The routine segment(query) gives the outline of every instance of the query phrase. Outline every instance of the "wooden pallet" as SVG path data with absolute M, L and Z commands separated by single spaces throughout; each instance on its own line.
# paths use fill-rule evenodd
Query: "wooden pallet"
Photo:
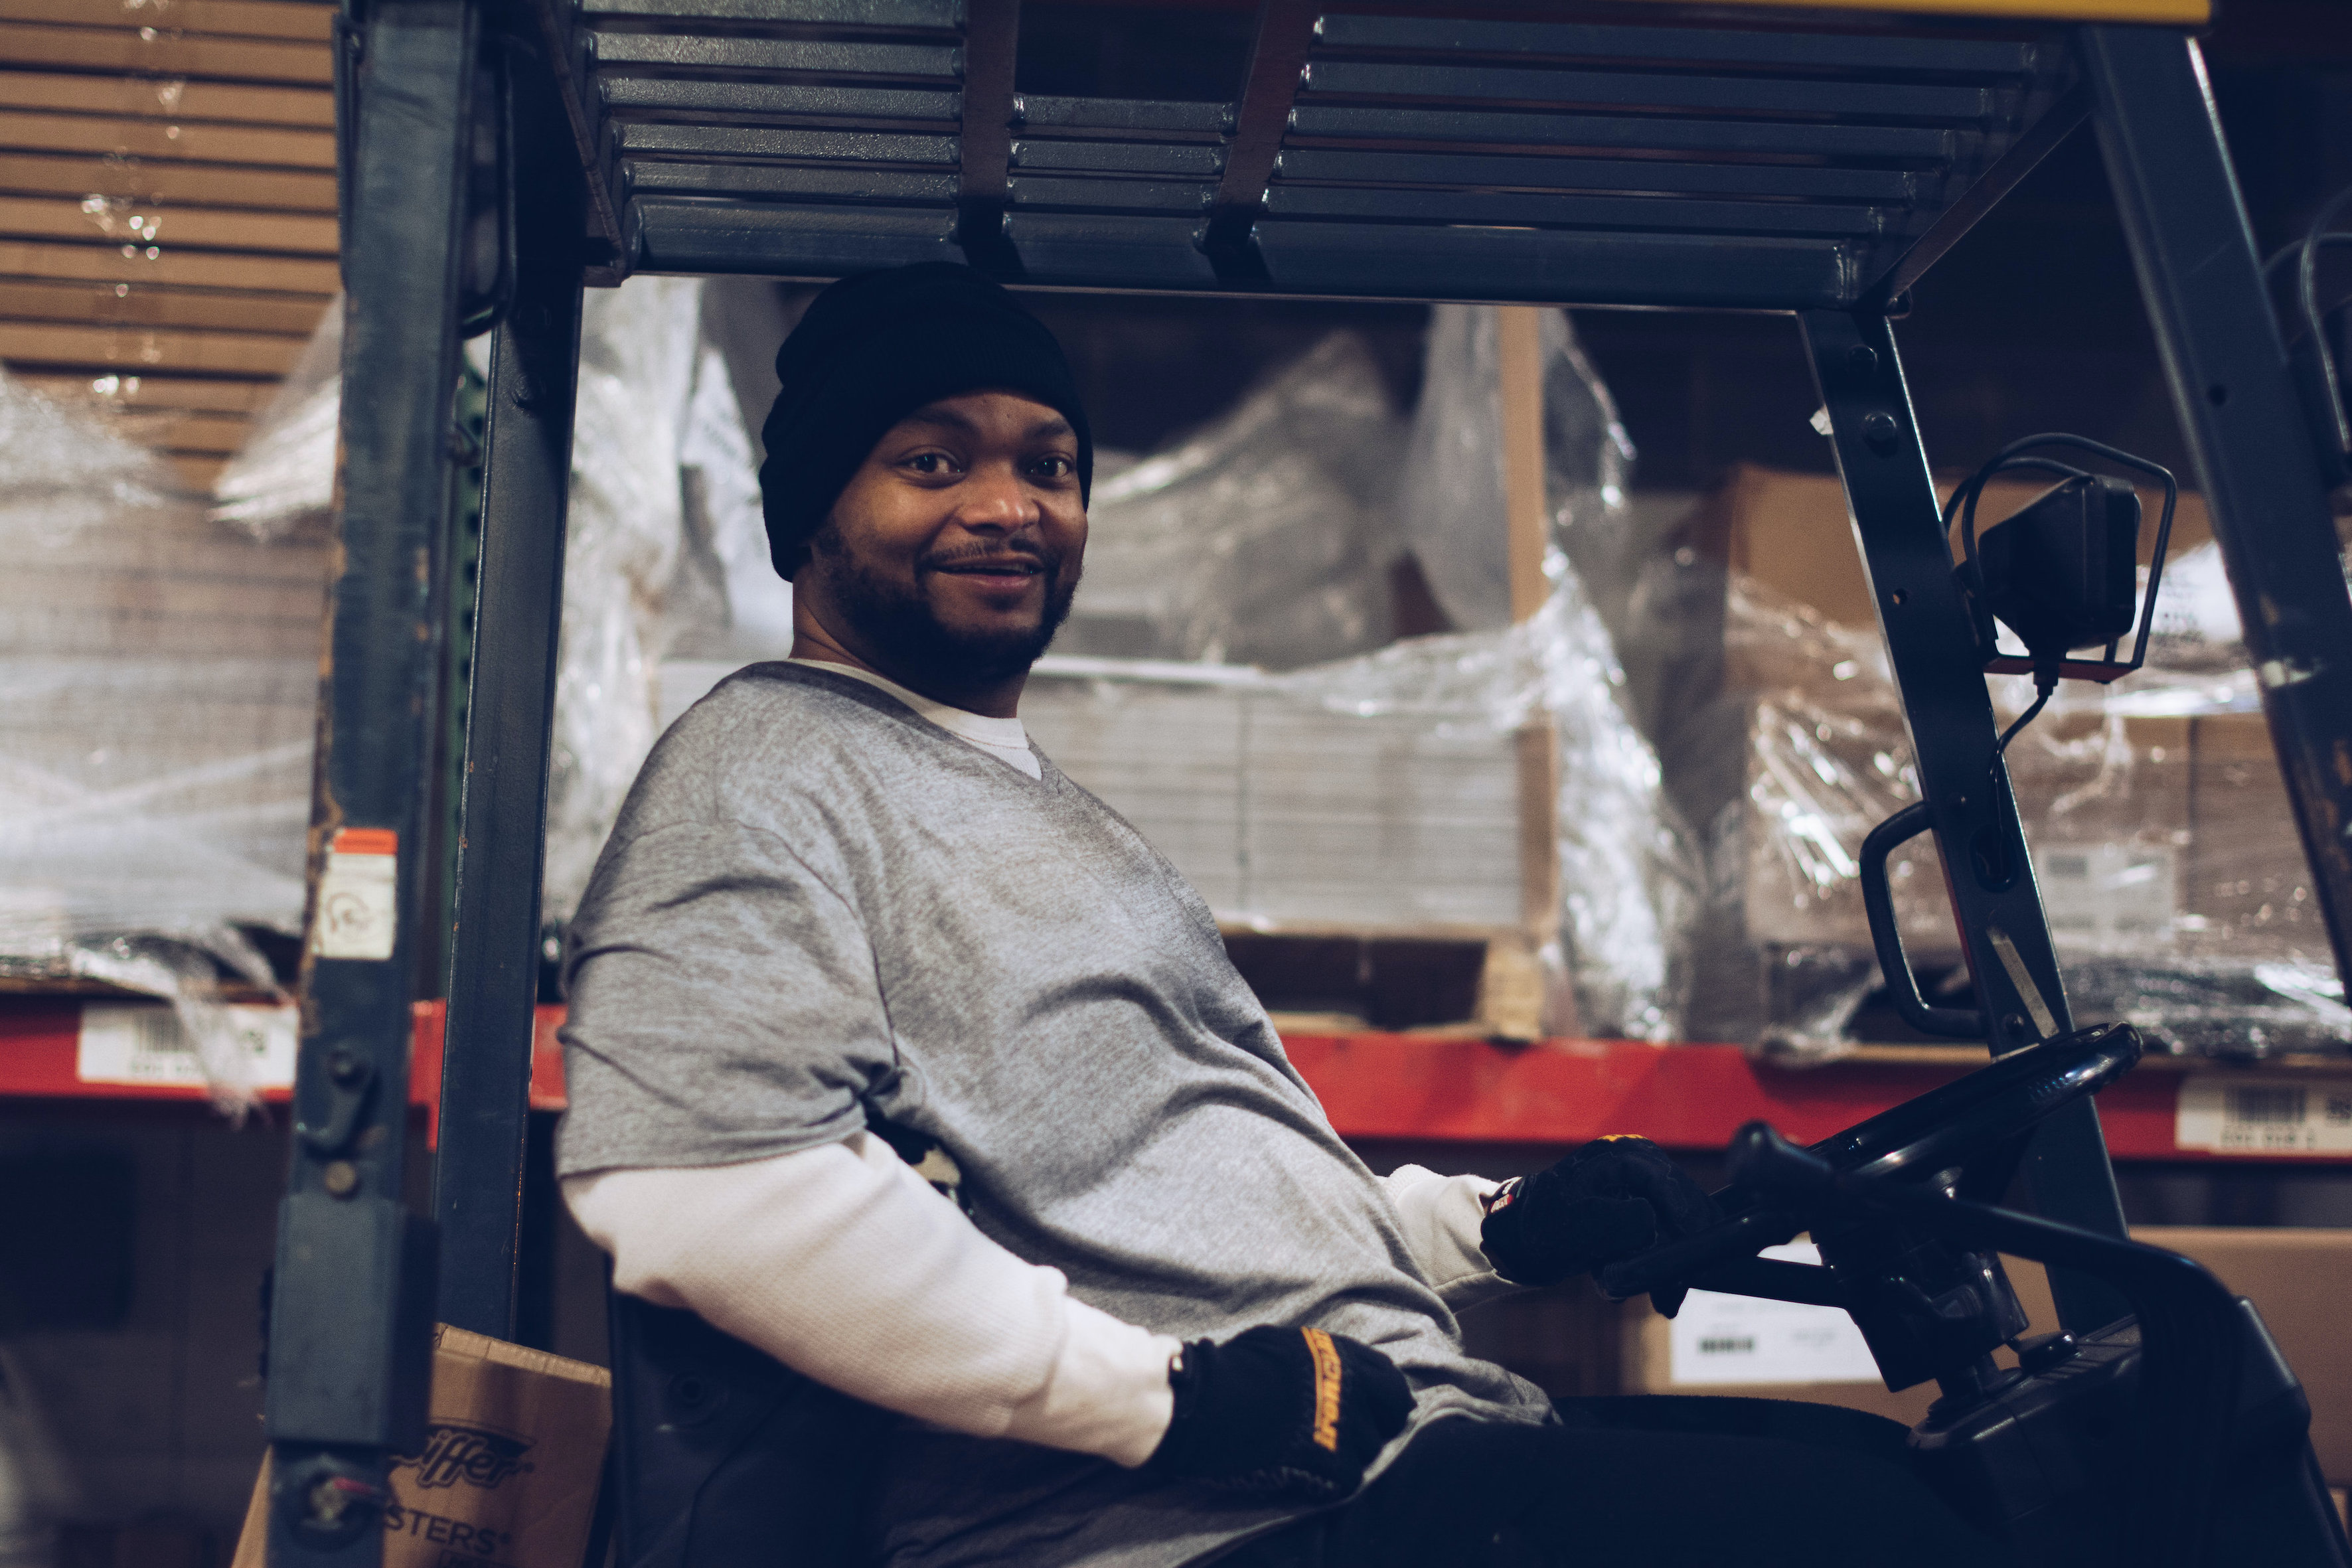
M 169 455 L 192 488 L 205 490 L 302 349 L 338 284 L 330 5 L 305 0 L 9 0 L 0 14 L 0 365 L 45 393 L 110 412 L 125 433 Z
M 1525 931 L 1457 926 L 1364 927 L 1288 922 L 1223 925 L 1227 952 L 1285 1034 L 1381 1031 L 1525 1041 L 1541 1037 L 1546 986 L 1533 942 Z

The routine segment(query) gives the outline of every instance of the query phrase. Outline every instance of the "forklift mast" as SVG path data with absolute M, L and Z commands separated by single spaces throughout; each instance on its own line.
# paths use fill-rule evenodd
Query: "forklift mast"
M 1024 95 L 1014 81 L 1019 0 L 343 0 L 334 44 L 345 319 L 338 556 L 320 706 L 293 1152 L 278 1244 L 268 1355 L 269 1561 L 278 1566 L 379 1563 L 391 1458 L 422 1439 L 431 1323 L 512 1337 L 553 682 L 583 293 L 637 272 L 753 275 L 813 282 L 913 260 L 962 260 L 1013 287 L 1284 300 L 1398 300 L 1768 311 L 1793 316 L 1811 363 L 1894 670 L 1989 1049 L 2002 1055 L 2074 1027 L 1997 738 L 1978 641 L 1954 569 L 1891 324 L 1928 268 L 2084 120 L 2098 142 L 2231 586 L 2340 973 L 2352 965 L 2352 616 L 2329 511 L 2326 467 L 2283 342 L 2191 30 L 2209 21 L 2210 0 L 1753 0 L 1744 5 L 1531 0 L 1506 20 L 1461 18 L 1437 0 L 1262 0 L 1241 97 L 1228 104 Z M 401 1201 L 412 1001 L 430 936 L 430 823 L 461 337 L 493 331 L 474 670 L 465 735 L 439 1142 L 429 1215 Z M 2125 1225 L 2095 1110 L 2086 1097 L 2042 1126 L 2024 1160 L 2031 1202 L 2043 1217 L 2116 1237 Z M 2054 1272 L 2063 1325 L 2086 1334 L 2125 1310 L 2105 1285 Z

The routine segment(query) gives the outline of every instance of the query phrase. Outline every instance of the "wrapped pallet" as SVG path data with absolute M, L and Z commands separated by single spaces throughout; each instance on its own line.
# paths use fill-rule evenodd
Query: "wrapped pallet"
M 2076 1016 L 2127 1019 L 2175 1051 L 2239 1055 L 2352 1048 L 2352 1021 L 2332 973 L 2326 938 L 2201 507 L 2185 498 L 2147 668 L 2107 688 L 2069 681 L 2005 756 Z M 1863 836 L 1919 795 L 1904 721 L 1834 479 L 1739 472 L 1693 529 L 1724 574 L 1716 684 L 1667 746 L 1670 784 L 1684 807 L 1707 825 L 1713 899 L 1704 924 L 1700 1029 L 1803 1055 L 1837 1051 L 1854 1032 L 1889 1029 L 1892 1017 L 1856 1018 L 1879 979 L 1856 875 Z M 1967 985 L 1936 847 L 1923 836 L 1891 858 L 1890 883 L 1907 948 L 1956 997 Z M 2032 700 L 2029 679 L 1994 677 L 1992 697 L 2005 723 Z
M 85 416 L 0 376 L 0 547 L 11 563 L 0 584 L 0 970 L 37 978 L 91 976 L 174 998 L 218 1098 L 230 1106 L 250 1101 L 253 1066 L 216 1003 L 222 969 L 266 988 L 273 982 L 250 932 L 299 931 L 328 548 L 322 534 L 293 531 L 266 542 L 212 521 L 169 466 Z

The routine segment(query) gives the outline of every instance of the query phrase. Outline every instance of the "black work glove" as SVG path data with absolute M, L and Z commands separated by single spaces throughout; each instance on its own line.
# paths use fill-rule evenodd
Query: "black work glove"
M 1316 1329 L 1260 1326 L 1219 1343 L 1202 1339 L 1186 1343 L 1169 1374 L 1175 1405 L 1169 1429 L 1149 1463 L 1156 1472 L 1243 1491 L 1323 1500 L 1347 1496 L 1358 1487 L 1368 1464 L 1407 1423 L 1413 1401 L 1406 1380 L 1383 1353 L 1360 1342 Z
M 1654 1142 L 1638 1136 L 1616 1136 L 1591 1142 L 1547 1170 L 1507 1184 L 1494 1196 L 1482 1228 L 1482 1247 L 1499 1276 L 1514 1283 L 1543 1287 L 1633 1256 L 1664 1239 L 1680 1239 L 1716 1223 L 1719 1215 L 1714 1201 Z

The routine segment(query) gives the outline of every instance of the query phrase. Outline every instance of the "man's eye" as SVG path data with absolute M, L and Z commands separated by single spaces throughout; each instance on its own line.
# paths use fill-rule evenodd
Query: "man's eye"
M 1075 472 L 1075 465 L 1070 458 L 1057 454 L 1038 458 L 1032 464 L 1032 473 L 1037 477 L 1047 479 L 1061 479 L 1068 477 Z
M 904 465 L 918 473 L 927 476 L 945 475 L 952 471 L 952 462 L 946 454 L 936 452 L 918 453 L 904 460 Z

